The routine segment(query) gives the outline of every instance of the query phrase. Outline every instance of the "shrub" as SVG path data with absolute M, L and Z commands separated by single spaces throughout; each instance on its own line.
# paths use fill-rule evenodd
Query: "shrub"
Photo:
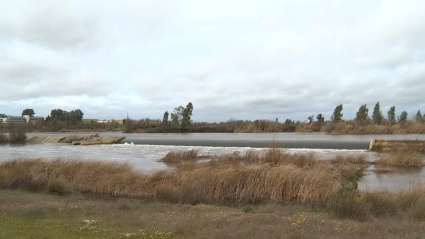
M 25 143 L 26 137 L 26 133 L 24 129 L 18 128 L 12 128 L 9 133 L 9 142 L 12 143 Z

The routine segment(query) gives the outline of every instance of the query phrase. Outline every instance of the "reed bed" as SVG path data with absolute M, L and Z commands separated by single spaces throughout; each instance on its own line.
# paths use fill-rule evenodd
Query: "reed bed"
M 400 189 L 396 192 L 385 192 L 376 190 L 370 191 L 362 191 L 353 199 L 347 200 L 345 207 L 340 207 L 339 215 L 345 217 L 355 217 L 363 219 L 367 219 L 371 217 L 393 216 L 398 215 L 403 218 L 407 218 L 415 220 L 425 220 L 425 183 L 416 183 L 407 188 Z
M 364 155 L 337 155 L 337 156 L 329 161 L 333 164 L 358 164 L 362 165 L 367 164 L 366 156 Z
M 324 127 L 326 132 L 333 134 L 421 134 L 425 133 L 425 123 L 421 122 L 411 121 L 409 120 L 400 125 L 400 123 L 391 125 L 388 121 L 384 121 L 381 125 L 376 124 L 372 121 L 363 121 L 359 122 L 354 120 L 350 120 L 338 123 L 328 122 L 326 126 Z
M 182 162 L 192 161 L 196 161 L 198 156 L 198 151 L 196 150 L 190 150 L 188 151 L 172 151 L 166 154 L 163 158 L 158 161 L 166 163 L 172 163 L 174 164 Z
M 402 152 L 397 152 L 387 153 L 382 156 L 376 161 L 376 165 L 383 166 L 404 167 L 422 167 L 424 166 L 423 157 L 424 156 L 419 153 L 415 152 L 409 152 L 409 153 L 400 151 Z
M 8 161 L 0 164 L 0 186 L 4 188 L 25 188 L 34 190 L 65 191 L 76 191 L 88 193 L 135 197 L 147 196 L 169 201 L 194 203 L 201 202 L 213 202 L 217 203 L 236 202 L 278 202 L 289 201 L 319 203 L 325 203 L 341 184 L 342 174 L 337 170 L 322 164 L 293 164 L 294 159 L 284 161 L 276 155 L 288 155 L 274 152 L 278 160 L 263 162 L 265 155 L 270 155 L 274 151 L 269 151 L 269 154 L 259 155 L 248 152 L 243 158 L 250 158 L 253 164 L 234 163 L 239 159 L 233 154 L 222 158 L 203 163 L 186 163 L 168 171 L 158 171 L 152 174 L 145 174 L 135 170 L 129 165 L 112 162 L 74 160 L 64 159 L 47 160 L 41 159 L 20 159 Z M 296 158 L 305 159 L 312 156 L 292 156 Z

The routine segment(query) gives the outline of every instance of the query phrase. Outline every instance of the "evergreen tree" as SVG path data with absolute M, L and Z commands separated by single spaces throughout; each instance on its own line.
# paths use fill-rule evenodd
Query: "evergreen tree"
M 424 118 L 421 113 L 419 109 L 416 115 L 416 121 L 421 122 L 425 119 Z
M 404 111 L 400 114 L 399 119 L 399 123 L 403 123 L 406 122 L 408 115 L 409 114 L 405 111 Z
M 335 108 L 333 115 L 331 117 L 331 121 L 336 122 L 340 122 L 342 121 L 343 113 L 342 115 L 343 105 L 341 105 L 343 104 L 339 105 Z
M 374 108 L 372 118 L 374 120 L 376 124 L 381 124 L 383 117 L 382 111 L 380 109 L 380 104 L 381 103 L 377 102 Z
M 22 116 L 26 115 L 30 115 L 28 116 L 32 117 L 36 114 L 35 113 L 33 109 L 25 109 L 24 111 L 23 109 Z
M 163 116 L 163 122 L 164 124 L 168 123 L 168 119 L 169 115 L 168 111 L 166 111 Z
M 325 120 L 323 115 L 319 113 L 316 117 L 316 118 L 319 123 L 324 123 Z
M 387 113 L 388 114 L 388 118 L 390 122 L 391 126 L 392 125 L 396 123 L 396 118 L 395 113 L 396 107 L 394 106 L 392 106 Z
M 356 119 L 354 120 L 367 120 L 368 118 L 368 110 L 369 110 L 366 105 L 367 104 L 363 105 L 359 108 L 359 109 L 356 115 Z

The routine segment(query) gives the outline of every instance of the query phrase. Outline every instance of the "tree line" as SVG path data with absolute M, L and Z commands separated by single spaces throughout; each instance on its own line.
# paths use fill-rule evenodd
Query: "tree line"
M 385 118 L 383 113 L 380 107 L 380 102 L 377 102 L 374 107 L 372 114 L 372 118 L 369 117 L 369 109 L 365 103 L 365 105 L 361 105 L 359 109 L 356 114 L 355 121 L 362 121 L 373 120 L 375 124 L 381 124 Z M 396 107 L 392 106 L 387 112 L 387 119 L 392 126 L 393 124 L 406 122 L 408 118 L 408 114 L 405 110 L 400 113 L 400 115 L 396 116 Z M 333 113 L 331 117 L 331 122 L 337 123 L 343 121 L 343 115 L 342 113 L 343 107 L 342 103 L 335 108 Z M 419 108 L 414 118 L 417 122 L 425 122 L 425 113 L 423 116 Z

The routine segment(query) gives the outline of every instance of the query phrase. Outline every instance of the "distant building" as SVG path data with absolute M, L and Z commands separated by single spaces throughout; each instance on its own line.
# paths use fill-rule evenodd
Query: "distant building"
M 3 118 L 3 123 L 26 123 L 27 121 L 27 119 L 23 117 L 19 116 L 5 116 L 7 117 Z

